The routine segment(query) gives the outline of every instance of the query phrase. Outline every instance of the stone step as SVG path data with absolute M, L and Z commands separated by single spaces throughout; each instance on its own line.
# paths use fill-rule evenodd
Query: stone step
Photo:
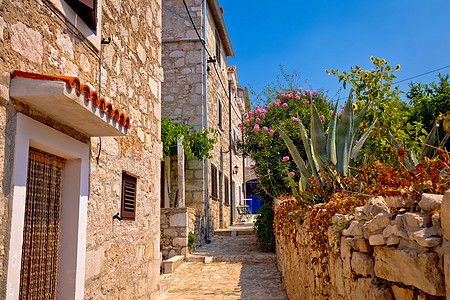
M 174 272 L 181 264 L 185 259 L 185 257 L 181 255 L 177 255 L 179 256 L 175 256 L 167 260 L 163 261 L 163 273 L 166 274 L 170 274 Z
M 160 295 L 164 293 L 170 289 L 171 285 L 171 281 L 167 278 L 160 277 L 159 282 L 159 289 Z
M 212 256 L 194 255 L 190 255 L 185 258 L 185 262 L 201 262 L 208 263 L 212 257 L 212 262 L 216 262 L 243 263 L 277 263 L 276 254 L 259 254 L 257 255 L 224 255 Z
M 218 229 L 220 230 L 215 230 L 214 233 L 215 236 L 234 236 L 251 235 L 255 235 L 255 233 L 253 230 L 245 229 L 240 230 L 230 229 Z

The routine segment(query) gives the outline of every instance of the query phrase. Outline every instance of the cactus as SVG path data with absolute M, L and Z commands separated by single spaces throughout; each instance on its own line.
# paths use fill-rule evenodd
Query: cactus
M 337 112 L 338 102 L 336 105 L 331 117 L 328 129 L 328 137 L 324 133 L 323 126 L 315 106 L 311 104 L 311 139 L 308 136 L 305 128 L 299 117 L 298 119 L 301 137 L 304 145 L 309 165 L 309 170 L 291 139 L 280 128 L 280 133 L 290 152 L 301 174 L 300 185 L 300 190 L 303 190 L 308 183 L 307 179 L 313 176 L 318 183 L 323 187 L 328 185 L 319 175 L 320 171 L 326 172 L 330 175 L 335 178 L 338 172 L 341 176 L 347 176 L 351 159 L 356 159 L 362 147 L 369 135 L 377 120 L 371 125 L 361 137 L 357 143 L 356 141 L 360 124 L 369 106 L 365 106 L 354 118 L 352 97 L 350 91 L 350 95 L 346 103 L 343 114 L 338 119 Z

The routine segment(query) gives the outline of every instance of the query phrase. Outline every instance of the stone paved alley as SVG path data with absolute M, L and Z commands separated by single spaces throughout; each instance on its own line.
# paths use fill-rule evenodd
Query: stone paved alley
M 235 226 L 228 229 L 217 231 L 210 244 L 200 247 L 191 255 L 171 274 L 162 276 L 162 280 L 171 287 L 161 295 L 160 299 L 267 299 L 276 300 L 287 299 L 281 280 L 280 274 L 277 268 L 276 257 L 275 253 L 265 253 L 257 251 L 256 240 L 250 226 Z M 204 257 L 213 257 L 213 262 L 208 264 L 204 263 Z

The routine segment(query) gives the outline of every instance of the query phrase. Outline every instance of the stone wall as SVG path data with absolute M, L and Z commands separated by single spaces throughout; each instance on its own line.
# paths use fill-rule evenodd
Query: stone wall
M 190 208 L 162 208 L 160 217 L 161 229 L 161 251 L 164 259 L 168 259 L 177 255 L 186 255 L 189 253 L 188 246 L 188 232 L 194 232 L 196 239 L 194 247 L 200 246 L 203 242 L 204 226 L 204 221 L 201 217 L 200 211 Z
M 207 75 L 207 82 L 205 82 L 204 52 L 203 47 L 196 34 L 182 1 L 174 0 L 163 1 L 163 31 L 162 64 L 164 68 L 164 82 L 162 86 L 162 115 L 170 118 L 177 123 L 194 126 L 198 130 L 205 127 L 205 113 L 204 100 L 207 95 L 207 122 L 208 128 L 218 130 L 217 143 L 207 166 L 202 162 L 192 159 L 187 160 L 186 179 L 186 206 L 205 211 L 205 202 L 209 200 L 212 233 L 214 229 L 230 225 L 230 207 L 224 205 L 223 181 L 219 188 L 219 200 L 216 204 L 210 197 L 205 197 L 206 181 L 205 175 L 210 179 L 211 162 L 231 181 L 232 177 L 229 171 L 230 162 L 228 154 L 223 154 L 223 160 L 220 159 L 222 153 L 227 151 L 229 147 L 228 118 L 228 97 L 227 58 L 222 44 L 221 47 L 221 66 L 216 63 L 208 63 L 209 69 Z M 216 26 L 209 7 L 204 13 L 201 0 L 191 0 L 187 4 L 195 25 L 202 37 L 206 26 L 206 46 L 211 55 L 215 55 L 216 40 L 215 36 Z M 222 130 L 218 125 L 218 104 L 219 98 L 222 103 Z M 209 180 L 209 194 L 211 194 L 211 180 Z M 207 94 L 206 96 L 204 86 L 207 85 Z M 207 176 L 204 171 L 206 166 L 208 170 Z M 181 41 L 176 39 L 195 39 Z M 175 188 L 175 181 L 170 184 Z M 203 24 L 204 16 L 207 23 Z
M 0 188 L 0 299 L 5 297 L 9 239 L 11 198 L 10 194 L 14 147 L 14 130 L 15 116 L 18 110 L 91 146 L 91 157 L 90 190 L 87 219 L 85 299 L 152 299 L 156 297 L 160 262 L 159 239 L 159 179 L 162 150 L 160 139 L 160 85 L 163 78 L 161 63 L 161 0 L 127 1 L 106 0 L 100 1 L 102 38 L 111 38 L 110 44 L 102 45 L 102 52 L 97 51 L 47 0 L 23 1 L 1 0 L 0 6 L 0 149 L 1 179 L 3 183 Z M 14 70 L 57 75 L 76 76 L 93 90 L 97 91 L 117 108 L 131 117 L 132 126 L 126 137 L 91 138 L 87 140 L 69 127 L 61 131 L 62 126 L 46 116 L 40 116 L 31 110 L 24 110 L 20 104 L 9 99 L 10 72 Z M 136 221 L 120 221 L 111 219 L 120 209 L 121 177 L 122 169 L 140 176 L 138 183 Z M 101 70 L 101 82 L 99 82 L 99 70 Z
M 289 299 L 444 299 L 450 295 L 450 262 L 449 258 L 450 248 L 450 228 L 449 224 L 450 212 L 450 190 L 444 195 L 423 194 L 419 206 L 422 212 L 410 212 L 414 202 L 405 192 L 404 197 L 371 198 L 366 206 L 356 208 L 355 215 L 335 215 L 332 219 L 333 224 L 328 230 L 329 250 L 319 251 L 311 247 L 312 241 L 305 224 L 300 226 L 294 239 L 280 235 L 276 235 L 278 264 Z

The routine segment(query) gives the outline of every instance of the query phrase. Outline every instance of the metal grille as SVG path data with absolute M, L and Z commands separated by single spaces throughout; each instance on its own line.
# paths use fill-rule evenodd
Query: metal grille
M 41 299 L 56 299 L 57 291 L 59 256 L 60 224 L 61 191 L 62 179 L 62 172 L 64 165 L 64 159 L 35 149 L 30 149 L 29 154 L 25 212 L 20 280 L 20 299 L 40 300 Z

